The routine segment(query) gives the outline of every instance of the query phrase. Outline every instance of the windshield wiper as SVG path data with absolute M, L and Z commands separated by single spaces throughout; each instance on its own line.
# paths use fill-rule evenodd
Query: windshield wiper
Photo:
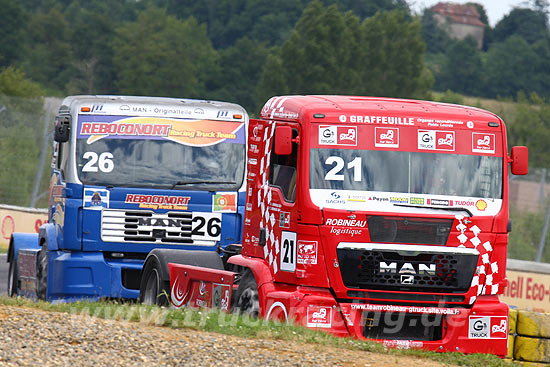
M 174 189 L 177 186 L 184 185 L 203 184 L 231 184 L 235 185 L 237 183 L 233 181 L 216 181 L 196 180 L 194 181 L 178 181 L 171 186 L 170 190 Z
M 442 210 L 453 211 L 461 211 L 466 212 L 470 217 L 474 217 L 472 213 L 469 209 L 461 207 L 448 207 L 428 206 L 417 205 L 403 204 L 392 204 L 395 206 L 405 207 L 418 208 L 438 209 Z

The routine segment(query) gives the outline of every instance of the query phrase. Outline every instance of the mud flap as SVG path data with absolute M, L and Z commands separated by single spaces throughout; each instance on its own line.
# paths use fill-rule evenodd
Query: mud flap
M 188 265 L 168 263 L 170 282 L 170 297 L 172 305 L 176 308 L 180 308 L 184 306 L 199 308 L 218 308 L 224 311 L 229 311 L 231 306 L 231 297 L 233 285 L 236 273 L 223 270 L 213 269 Z
M 39 249 L 25 249 L 27 250 L 20 249 L 18 253 L 17 268 L 18 279 L 16 283 L 18 286 L 18 295 L 33 299 L 37 299 L 37 280 L 38 258 Z

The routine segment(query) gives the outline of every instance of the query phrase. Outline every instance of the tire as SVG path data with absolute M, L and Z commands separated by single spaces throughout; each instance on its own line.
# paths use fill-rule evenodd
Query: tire
M 144 267 L 141 280 L 140 289 L 139 301 L 144 304 L 151 305 L 168 306 L 170 302 L 169 296 L 170 292 L 169 286 L 169 282 L 162 280 L 162 274 L 161 265 L 156 257 L 151 257 Z
M 47 287 L 48 261 L 46 245 L 44 245 L 39 252 L 38 257 L 37 282 L 37 295 L 38 299 L 45 301 L 47 296 Z
M 17 260 L 13 257 L 11 262 L 9 264 L 8 282 L 7 287 L 7 293 L 9 297 L 13 297 L 17 295 L 18 274 L 17 269 Z
M 234 309 L 236 312 L 253 317 L 259 317 L 260 309 L 259 295 L 257 283 L 252 272 L 248 269 L 246 269 L 241 277 L 237 291 L 236 301 Z

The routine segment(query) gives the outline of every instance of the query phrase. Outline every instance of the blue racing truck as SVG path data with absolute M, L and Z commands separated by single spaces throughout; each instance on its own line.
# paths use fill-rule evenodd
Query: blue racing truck
M 245 177 L 248 116 L 243 108 L 233 103 L 199 100 L 151 97 L 82 95 L 65 97 L 56 117 L 47 221 L 40 229 L 39 234 L 14 233 L 11 238 L 7 258 L 9 263 L 8 294 L 29 296 L 50 301 L 69 301 L 79 299 L 121 298 L 136 299 L 140 293 L 142 267 L 148 254 L 157 248 L 222 255 L 231 251 L 228 245 L 240 242 L 243 224 L 246 182 Z

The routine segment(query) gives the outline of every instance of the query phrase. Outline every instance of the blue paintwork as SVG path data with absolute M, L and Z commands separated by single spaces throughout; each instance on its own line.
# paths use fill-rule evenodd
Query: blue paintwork
M 58 195 L 52 195 L 49 207 L 49 222 L 41 226 L 39 235 L 17 233 L 13 234 L 14 253 L 17 257 L 18 249 L 39 249 L 42 243 L 46 244 L 48 249 L 48 278 L 47 301 L 66 302 L 82 299 L 97 300 L 103 298 L 125 298 L 136 299 L 139 295 L 139 290 L 125 288 L 122 284 L 122 269 L 132 269 L 141 270 L 144 260 L 125 259 L 118 260 L 104 259 L 103 252 L 143 253 L 143 257 L 154 248 L 170 248 L 192 250 L 217 250 L 217 245 L 209 247 L 192 245 L 165 245 L 141 243 L 124 243 L 102 242 L 101 237 L 101 210 L 83 209 L 83 193 L 86 188 L 81 185 L 63 183 L 60 172 L 54 172 L 52 179 L 55 185 L 64 187 L 57 190 Z M 139 209 L 139 205 L 125 203 L 126 194 L 184 196 L 191 197 L 187 211 L 212 212 L 213 192 L 196 191 L 139 189 L 127 188 L 111 188 L 109 192 L 109 208 L 120 209 Z M 221 247 L 240 242 L 244 216 L 245 192 L 239 192 L 237 199 L 237 213 L 222 213 Z M 108 190 L 104 187 L 93 187 L 94 190 Z M 155 212 L 165 212 L 169 210 L 155 210 Z

